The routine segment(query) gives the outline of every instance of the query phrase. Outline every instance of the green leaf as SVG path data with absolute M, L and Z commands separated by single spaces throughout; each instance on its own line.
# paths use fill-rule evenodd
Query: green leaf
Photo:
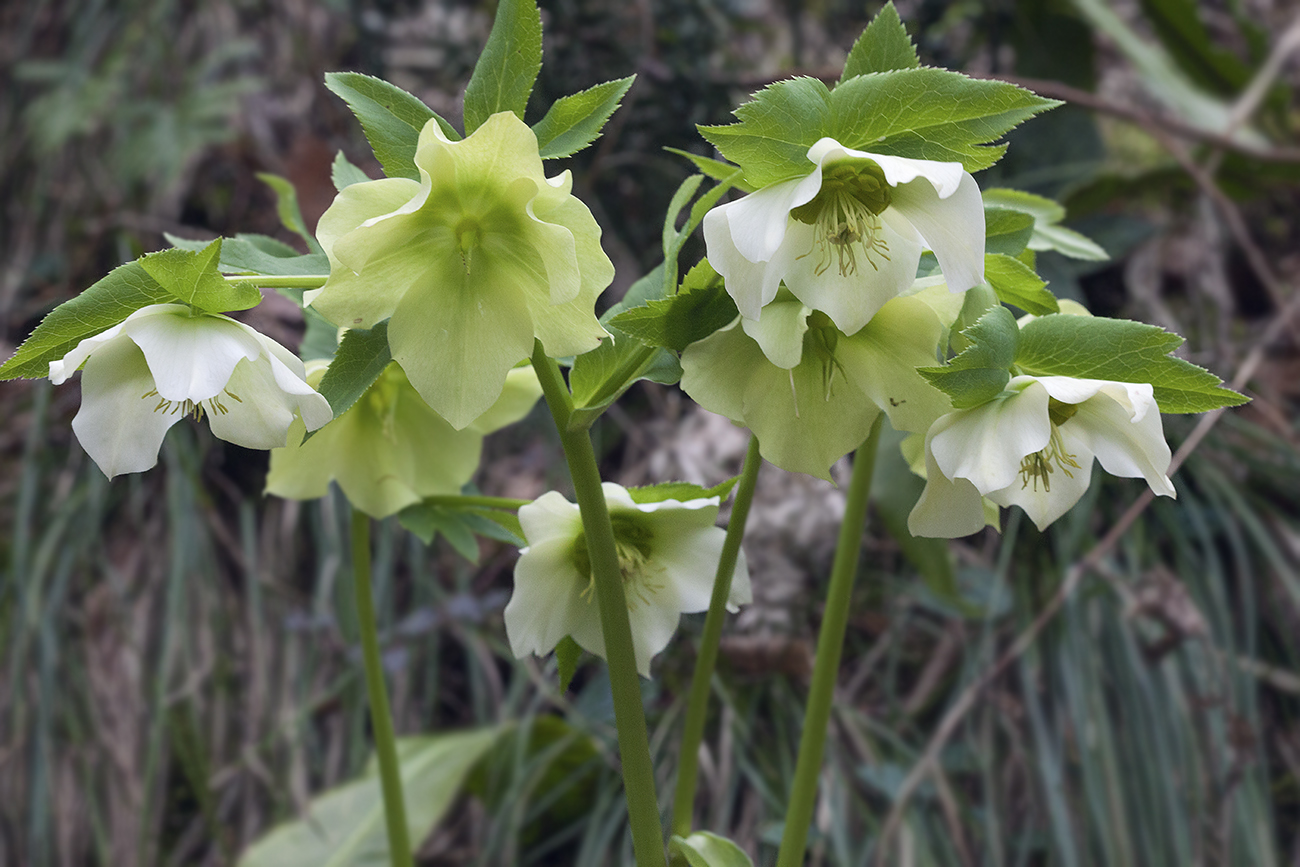
M 137 310 L 153 304 L 174 303 L 176 298 L 153 279 L 137 261 L 119 266 L 80 294 L 58 306 L 45 317 L 16 351 L 0 368 L 0 379 L 48 377 L 50 362 L 62 358 L 82 340 L 119 324 Z
M 248 309 L 261 302 L 261 293 L 254 284 L 227 281 L 219 271 L 217 266 L 221 256 L 222 239 L 218 238 L 197 252 L 174 248 L 151 253 L 138 260 L 145 272 L 177 299 L 206 312 L 217 313 Z
M 1100 245 L 1078 232 L 1059 225 L 1037 226 L 1028 246 L 1030 250 L 1053 250 L 1071 258 L 1090 261 L 1106 261 L 1111 257 Z
M 329 276 L 330 265 L 324 252 L 301 254 L 292 247 L 268 236 L 258 234 L 242 233 L 232 238 L 222 238 L 221 258 L 218 267 L 223 273 L 232 274 L 251 273 L 266 276 Z M 191 251 L 202 251 L 210 242 L 185 239 L 165 232 L 164 236 L 174 247 Z M 280 290 L 301 305 L 302 289 Z
M 989 144 L 1031 116 L 1061 104 L 1005 82 L 975 79 L 952 71 L 930 68 L 916 68 L 858 76 L 839 85 L 831 95 L 835 124 L 829 134 L 846 147 L 913 158 L 961 162 L 967 171 L 975 172 L 993 165 L 1005 151 L 1006 145 L 993 146 Z
M 334 72 L 325 75 L 326 87 L 345 101 L 358 119 L 375 154 L 388 177 L 403 177 L 419 181 L 420 175 L 414 161 L 420 133 L 428 120 L 435 118 L 446 136 L 454 142 L 462 137 L 453 127 L 414 96 L 383 80 L 355 72 Z
M 561 694 L 566 693 L 576 671 L 579 663 L 584 652 L 572 637 L 567 635 L 556 645 L 555 654 L 558 666 L 559 690 Z
M 685 858 L 690 867 L 753 867 L 752 861 L 735 843 L 723 837 L 705 831 L 698 831 L 685 838 L 675 835 L 671 837 L 669 847 L 670 854 L 680 855 Z
M 1066 217 L 1066 209 L 1054 200 L 1026 192 L 1009 188 L 991 188 L 980 191 L 986 209 L 997 208 L 1018 211 L 1034 217 L 1036 222 L 1047 224 L 1058 223 Z
M 698 127 L 700 133 L 727 159 L 743 168 L 745 181 L 755 189 L 808 175 L 814 167 L 807 157 L 809 148 L 832 129 L 832 94 L 821 81 L 805 76 L 773 83 L 756 94 L 753 99 L 734 110 L 739 122 L 731 125 Z
M 734 320 L 738 314 L 735 303 L 727 293 L 722 277 L 703 259 L 687 276 L 681 292 L 669 298 L 649 302 L 646 306 L 634 308 L 618 315 L 611 322 L 622 331 L 650 346 L 663 347 L 679 352 L 692 343 L 705 338 Z
M 1026 244 L 1029 249 L 1035 251 L 1054 250 L 1072 258 L 1093 261 L 1105 261 L 1110 256 L 1098 245 L 1078 232 L 1056 225 L 1067 216 L 1064 207 L 1050 199 L 1014 189 L 994 188 L 981 191 L 987 215 L 995 209 L 1016 211 L 1033 217 L 1033 230 Z M 1002 249 L 990 249 L 986 248 L 987 252 L 1000 252 L 1015 255 L 1021 252 Z
M 914 46 L 891 0 L 880 11 L 863 32 L 849 52 L 840 83 L 856 76 L 870 73 L 919 67 L 919 59 Z
M 347 159 L 341 149 L 336 155 L 331 167 L 331 177 L 336 190 L 340 192 L 345 188 L 353 184 L 372 180 L 365 172 Z
M 1030 268 L 1019 260 L 1003 254 L 985 254 L 985 280 L 995 290 L 999 301 L 1015 306 L 1029 313 L 1040 316 L 1059 312 L 1059 304 L 1054 295 L 1046 289 L 1046 283 Z
M 730 179 L 735 175 L 739 168 L 733 164 L 692 153 L 688 151 L 665 146 L 664 150 L 683 157 L 692 162 L 701 173 L 714 180 L 720 181 Z M 733 187 L 744 192 L 752 192 L 755 188 L 746 183 L 741 179 L 731 181 Z
M 986 201 L 985 210 L 986 232 L 985 252 L 1015 256 L 1025 250 L 1034 231 L 1035 222 L 1033 216 L 1019 211 L 989 206 Z
M 468 83 L 464 100 L 464 116 L 467 135 L 472 133 L 494 113 L 512 110 L 522 121 L 529 97 L 541 66 L 542 56 L 542 30 L 540 13 L 534 0 L 501 0 L 489 38 Z
M 378 775 L 370 768 L 364 776 L 314 797 L 303 817 L 276 827 L 254 843 L 239 859 L 236 867 L 383 867 L 391 862 Z M 505 728 L 494 728 L 397 740 L 408 827 L 412 841 L 423 840 L 446 813 L 462 787 L 468 773 L 498 741 Z
M 635 79 L 635 75 L 603 83 L 583 91 L 557 100 L 533 128 L 538 140 L 540 156 L 544 159 L 568 157 L 584 149 L 598 138 L 604 125 L 619 106 L 621 100 Z
M 455 509 L 427 503 L 418 503 L 404 509 L 398 513 L 399 524 L 416 536 L 426 545 L 431 545 L 438 535 L 442 535 L 455 550 L 471 563 L 477 565 L 480 554 L 478 542 L 473 529 L 465 519 L 465 513 Z
M 1024 373 L 1037 376 L 1057 376 L 1152 384 L 1156 401 L 1163 413 L 1195 413 L 1245 403 L 1247 398 L 1223 386 L 1217 376 L 1191 363 L 1168 354 L 1183 344 L 1183 338 L 1153 325 L 1126 320 L 1053 314 L 1036 319 L 1021 328 L 1015 363 Z
M 711 488 L 707 488 L 687 482 L 668 482 L 645 486 L 628 488 L 629 496 L 636 504 L 647 504 L 675 500 L 683 502 L 696 499 L 718 497 L 722 500 L 726 499 L 739 479 L 738 475 L 728 479 Z
M 257 177 L 273 189 L 277 197 L 277 212 L 283 225 L 303 239 L 310 252 L 318 253 L 324 252 L 307 227 L 299 206 L 295 188 L 287 179 L 268 173 L 258 173 Z
M 337 419 L 356 402 L 377 379 L 391 361 L 391 353 L 387 336 L 388 323 L 386 319 L 368 330 L 352 329 L 347 331 L 340 342 L 332 363 L 322 379 L 318 390 L 329 402 Z
M 1002 392 L 1010 378 L 1009 368 L 1017 359 L 1016 350 L 1020 332 L 1014 317 L 1005 307 L 998 306 L 991 309 L 961 334 L 971 344 L 942 367 L 918 368 L 918 372 L 933 385 L 948 394 L 956 408 L 972 407 L 986 402 Z

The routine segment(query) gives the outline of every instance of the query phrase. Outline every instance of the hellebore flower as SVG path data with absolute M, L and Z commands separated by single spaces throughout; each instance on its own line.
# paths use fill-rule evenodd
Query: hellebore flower
M 883 306 L 866 326 L 847 336 L 823 313 L 811 310 L 785 291 L 763 309 L 759 321 L 738 317 L 730 325 L 687 347 L 681 357 L 681 386 L 699 405 L 750 428 L 758 438 L 762 456 L 779 467 L 829 480 L 829 466 L 862 443 L 881 410 L 887 412 L 895 429 L 921 432 L 952 407 L 946 395 L 917 375 L 916 367 L 933 365 L 942 328 L 939 318 L 928 304 L 914 297 L 897 297 Z
M 639 674 L 650 677 L 650 660 L 668 645 L 682 614 L 707 610 L 726 531 L 714 526 L 719 506 L 718 497 L 641 504 L 634 502 L 626 488 L 606 482 L 603 487 L 616 542 Z M 516 657 L 547 654 L 567 635 L 590 653 L 605 657 L 605 645 L 579 507 L 552 490 L 518 511 L 527 543 L 515 568 L 515 590 L 504 612 L 507 635 Z M 730 610 L 753 599 L 744 552 L 740 553 L 732 579 L 728 605 Z
M 709 211 L 703 222 L 708 255 L 744 317 L 757 320 L 760 308 L 774 300 L 781 282 L 808 307 L 825 312 L 844 334 L 855 334 L 889 300 L 912 286 L 923 247 L 934 251 L 951 291 L 960 293 L 983 281 L 985 225 L 982 199 L 974 179 L 956 162 L 939 162 L 868 153 L 844 147 L 831 138 L 822 138 L 808 150 L 812 171 L 805 177 L 775 184 Z
M 331 480 L 337 481 L 353 507 L 376 518 L 384 518 L 430 496 L 458 494 L 478 468 L 484 436 L 525 417 L 541 395 L 541 387 L 531 366 L 510 370 L 501 396 L 489 410 L 461 431 L 455 430 L 423 401 L 399 366 L 391 363 L 363 396 L 341 416 L 303 443 L 304 427 L 295 421 L 286 447 L 273 450 L 266 485 L 267 493 L 291 499 L 313 499 L 325 495 Z M 313 361 L 308 367 L 308 382 L 318 384 L 329 365 Z
M 468 138 L 452 143 L 433 119 L 421 131 L 415 160 L 422 180 L 391 178 L 353 184 L 343 189 L 319 222 L 317 235 L 332 264 L 327 284 L 306 294 L 305 301 L 339 326 L 369 328 L 386 318 L 392 355 L 426 402 L 458 430 L 465 427 L 494 404 L 510 369 L 532 353 L 536 336 L 556 358 L 593 350 L 607 334 L 594 316 L 594 301 L 613 279 L 613 266 L 600 247 L 600 228 L 585 205 L 571 195 L 570 172 L 546 179 L 534 133 L 512 112 L 494 114 Z
M 56 385 L 64 382 L 84 364 L 81 406 L 71 426 L 88 454 L 110 479 L 122 473 L 145 471 L 155 465 L 164 435 L 181 417 L 192 413 L 197 420 L 206 414 L 214 436 L 247 448 L 269 449 L 285 445 L 290 424 L 299 418 L 306 429 L 318 429 L 333 418 L 329 403 L 306 383 L 303 363 L 281 345 L 244 324 L 221 315 L 194 312 L 184 304 L 158 304 L 139 309 L 121 323 L 84 340 L 60 360 L 51 362 L 49 376 Z
M 1151 385 L 1055 376 L 1021 376 L 1013 377 L 1002 395 L 980 406 L 954 411 L 937 420 L 927 432 L 925 446 L 927 486 L 908 519 L 913 536 L 958 537 L 979 531 L 985 524 L 981 496 L 1001 506 L 1020 505 L 1041 531 L 1072 507 L 1089 487 L 1094 456 L 1111 475 L 1145 479 L 1155 494 L 1173 497 L 1176 493 L 1167 474 L 1171 458 Z

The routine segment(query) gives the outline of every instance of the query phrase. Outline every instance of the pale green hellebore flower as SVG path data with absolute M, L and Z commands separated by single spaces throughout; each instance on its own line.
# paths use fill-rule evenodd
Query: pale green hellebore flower
M 703 223 L 709 261 L 726 280 L 727 289 L 744 318 L 758 320 L 760 309 L 773 301 L 782 282 L 806 306 L 824 312 L 844 334 L 854 335 L 890 299 L 905 292 L 912 285 L 923 247 L 934 251 L 951 292 L 963 292 L 983 281 L 985 226 L 983 204 L 977 184 L 958 162 L 940 162 L 877 154 L 847 148 L 830 138 L 822 138 L 807 152 L 812 169 L 807 176 L 769 186 L 708 212 Z
M 909 530 L 916 536 L 956 538 L 979 531 L 986 524 L 981 496 L 1001 506 L 1020 505 L 1041 531 L 1076 504 L 1090 484 L 1094 456 L 1111 475 L 1145 479 L 1155 495 L 1174 497 L 1176 493 L 1167 474 L 1171 458 L 1151 385 L 1055 376 L 1037 377 L 1013 376 L 1003 394 L 980 406 L 954 411 L 935 421 L 925 440 L 926 487 L 909 517 Z
M 638 504 L 622 486 L 607 482 L 602 485 L 614 531 L 633 637 L 637 668 L 642 677 L 650 677 L 650 660 L 668 645 L 682 614 L 707 610 L 726 532 L 714 525 L 719 506 L 719 497 Z M 580 510 L 554 490 L 518 510 L 527 544 L 516 566 L 514 591 L 504 613 L 507 635 L 513 652 L 519 659 L 530 653 L 546 655 L 567 635 L 588 652 L 605 657 L 605 646 Z M 729 611 L 753 600 L 745 554 L 740 552 L 732 579 L 728 603 Z
M 168 429 L 185 415 L 207 416 L 214 436 L 249 449 L 269 449 L 285 445 L 291 422 L 315 430 L 333 418 L 328 402 L 306 382 L 303 363 L 283 346 L 244 324 L 222 315 L 195 312 L 183 304 L 158 304 L 138 309 L 121 323 L 84 340 L 60 360 L 49 363 L 49 377 L 56 385 L 64 382 L 84 364 L 81 406 L 71 425 L 84 449 L 110 479 L 120 474 L 147 470 L 156 464 L 161 443 Z
M 568 170 L 549 180 L 544 174 L 535 134 L 511 112 L 495 114 L 470 136 L 456 143 L 447 139 L 434 119 L 423 126 L 415 159 L 422 180 L 391 178 L 353 184 L 342 190 L 319 222 L 317 235 L 331 262 L 331 276 L 322 288 L 305 293 L 305 301 L 338 326 L 367 329 L 386 318 L 392 354 L 426 402 L 458 430 L 467 426 L 495 403 L 511 367 L 531 355 L 536 337 L 554 358 L 588 352 L 607 336 L 594 315 L 595 298 L 612 282 L 613 266 L 600 247 L 600 228 L 585 205 L 570 194 L 572 180 Z
M 885 304 L 866 326 L 849 336 L 838 330 L 825 314 L 813 311 L 785 292 L 763 308 L 758 321 L 741 318 L 710 336 L 687 347 L 681 357 L 683 390 L 702 406 L 749 428 L 757 436 L 763 457 L 779 467 L 829 480 L 830 465 L 863 443 L 880 411 L 887 412 L 895 429 L 920 432 L 952 407 L 947 397 L 917 374 L 916 367 L 933 365 L 943 327 L 933 308 L 916 297 L 898 297 Z
M 297 422 L 290 431 L 288 446 L 272 451 L 265 492 L 290 499 L 313 499 L 326 495 L 330 481 L 336 481 L 354 508 L 376 518 L 384 518 L 431 496 L 458 494 L 478 469 L 484 436 L 525 417 L 541 395 L 541 387 L 531 366 L 510 370 L 500 397 L 488 411 L 462 430 L 455 430 L 423 401 L 399 366 L 391 363 L 361 398 L 341 416 L 303 443 L 304 428 Z M 307 380 L 317 385 L 328 367 L 326 362 L 311 362 Z

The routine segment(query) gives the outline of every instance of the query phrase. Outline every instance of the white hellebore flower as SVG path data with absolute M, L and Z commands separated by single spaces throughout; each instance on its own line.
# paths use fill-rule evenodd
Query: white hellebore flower
M 667 646 L 682 614 L 707 610 L 726 532 L 714 525 L 719 506 L 719 497 L 638 504 L 622 486 L 607 482 L 602 485 L 614 531 L 639 674 L 650 677 L 650 660 Z M 528 544 L 516 565 L 514 593 L 504 612 L 507 635 L 516 657 L 549 653 L 567 635 L 588 652 L 605 657 L 605 645 L 579 507 L 552 490 L 519 510 L 519 518 Z M 729 611 L 753 599 L 744 553 L 740 552 L 732 579 L 728 604 Z
M 1175 490 L 1167 474 L 1171 459 L 1151 385 L 1056 376 L 1020 376 L 1013 377 L 1002 395 L 980 406 L 958 410 L 941 417 L 930 428 L 925 438 L 926 486 L 908 521 L 912 535 L 953 538 L 977 532 L 985 525 L 981 496 L 1001 506 L 1020 505 L 1041 531 L 1072 507 L 1089 487 L 1094 456 L 1107 472 L 1120 477 L 1145 478 L 1154 494 L 1175 497 Z
M 912 159 L 847 149 L 832 138 L 822 138 L 808 150 L 812 171 L 805 177 L 777 183 L 708 212 L 703 223 L 709 261 L 725 279 L 727 288 L 744 318 L 758 320 L 760 309 L 774 299 L 781 282 L 807 307 L 825 312 L 842 332 L 851 336 L 864 326 L 879 308 L 912 285 L 923 247 L 934 251 L 951 292 L 963 292 L 983 281 L 985 227 L 983 204 L 976 182 L 960 163 Z
M 56 385 L 64 382 L 84 364 L 81 406 L 71 426 L 88 454 L 109 478 L 124 473 L 145 471 L 155 465 L 165 432 L 184 415 L 208 416 L 214 436 L 253 450 L 285 447 L 290 424 L 300 415 L 308 431 L 321 427 L 332 419 L 330 404 L 304 381 L 304 364 L 281 345 L 244 324 L 222 315 L 199 313 L 182 304 L 156 304 L 139 309 L 121 323 L 82 341 L 61 360 L 50 362 L 49 377 Z

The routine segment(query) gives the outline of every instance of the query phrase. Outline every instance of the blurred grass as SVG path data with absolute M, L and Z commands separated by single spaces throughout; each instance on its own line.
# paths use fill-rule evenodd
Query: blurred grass
M 0 386 L 0 678 L 0 865 L 225 865 L 273 823 L 295 815 L 312 795 L 361 771 L 370 751 L 352 614 L 342 501 L 299 504 L 261 498 L 264 458 L 213 440 L 204 428 L 178 424 L 155 471 L 108 484 L 70 439 L 74 392 L 38 383 Z M 1293 829 L 1300 820 L 1300 563 L 1293 345 L 1284 346 L 1258 376 L 1258 409 L 1228 417 L 1178 476 L 1179 502 L 1156 502 L 1034 646 L 977 704 L 910 806 L 887 863 L 903 865 L 1295 864 Z M 258 168 L 293 176 L 305 201 L 328 187 L 327 161 L 340 146 L 360 163 L 364 148 L 346 113 L 320 91 L 319 72 L 344 65 L 400 79 L 440 108 L 453 101 L 488 16 L 485 3 L 276 4 L 231 0 L 195 7 L 159 0 L 114 4 L 74 0 L 10 5 L 0 11 L 6 100 L 0 100 L 0 236 L 8 258 L 0 282 L 0 342 L 17 343 L 42 312 L 183 222 L 222 231 L 274 229 L 251 175 Z M 455 815 L 423 845 L 423 864 L 630 864 L 606 683 L 597 665 L 581 670 L 569 696 L 556 696 L 551 667 L 511 658 L 500 621 L 513 554 L 487 545 L 478 568 L 438 546 L 426 550 L 389 521 L 376 530 L 375 579 L 397 728 L 411 733 L 520 720 L 520 728 L 479 773 Z M 960 586 L 987 606 L 961 611 L 925 589 L 888 536 L 873 531 L 855 610 L 810 864 L 866 865 L 875 854 L 883 815 L 951 700 L 982 674 L 1135 493 L 1135 484 L 1097 476 L 1087 502 L 1043 536 L 1010 512 L 1002 538 L 958 546 Z M 785 69 L 828 66 L 865 19 L 858 4 L 754 5 L 750 16 L 712 0 L 616 5 L 600 0 L 545 1 L 551 45 L 538 93 L 551 97 L 636 70 L 642 79 L 606 140 L 571 164 L 626 283 L 652 263 L 664 198 L 686 171 L 657 151 L 663 142 L 700 149 L 691 124 L 720 121 L 743 92 Z M 1200 239 L 1206 212 L 1163 165 L 1130 182 L 1105 175 L 1110 140 L 1080 111 L 1019 132 L 999 180 L 1087 201 L 1117 256 L 1163 238 L 1164 309 L 1200 326 L 1188 335 L 1200 361 L 1223 373 L 1264 318 L 1228 244 L 1206 248 L 1232 280 L 1233 308 L 1178 269 L 1179 239 Z M 796 674 L 756 677 L 742 655 L 807 639 L 817 624 L 821 564 L 811 557 L 787 635 L 760 633 L 719 672 L 696 812 L 702 826 L 734 837 L 763 863 L 772 859 L 793 767 L 805 685 Z M 941 4 L 899 3 L 928 60 L 991 71 L 1031 52 L 1033 25 L 1081 22 L 1051 4 Z M 658 775 L 668 793 L 695 620 L 645 684 Z M 562 486 L 552 436 L 538 418 L 489 444 L 488 454 L 523 485 Z M 1269 178 L 1267 193 L 1242 189 L 1249 220 L 1281 263 L 1296 237 L 1297 188 Z M 1151 315 L 1119 266 L 1083 274 L 1057 261 L 1054 286 L 1104 309 Z M 1086 84 L 1097 78 L 1093 53 L 1075 51 L 1062 71 L 1061 52 L 1019 72 Z M 441 63 L 423 66 L 392 49 L 421 26 L 449 34 Z M 649 446 L 610 424 L 601 431 L 611 465 L 641 462 Z M 628 402 L 626 430 L 664 401 Z M 1190 426 L 1168 419 L 1174 441 Z

